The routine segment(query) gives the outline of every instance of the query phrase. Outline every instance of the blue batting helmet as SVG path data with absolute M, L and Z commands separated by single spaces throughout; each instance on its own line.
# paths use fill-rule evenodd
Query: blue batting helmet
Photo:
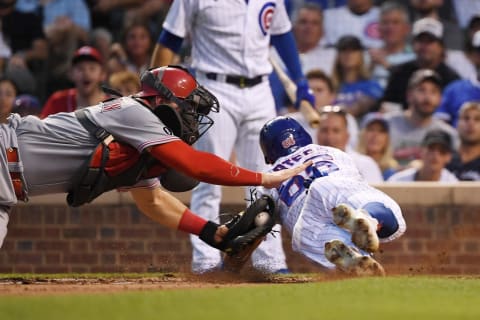
M 312 143 L 312 138 L 302 126 L 294 119 L 287 116 L 279 116 L 267 122 L 262 128 L 260 132 L 260 145 L 264 155 L 267 164 L 271 164 L 281 157 L 292 153 L 302 147 Z

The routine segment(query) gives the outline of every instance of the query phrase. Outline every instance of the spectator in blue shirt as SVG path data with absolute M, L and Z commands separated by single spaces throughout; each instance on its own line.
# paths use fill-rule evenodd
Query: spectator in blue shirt
M 444 120 L 456 128 L 459 116 L 459 109 L 465 102 L 472 101 L 480 101 L 480 83 L 478 77 L 478 70 L 477 72 L 477 79 L 463 79 L 457 80 L 451 83 L 446 87 L 442 96 L 442 100 L 440 105 L 436 111 L 435 117 Z M 472 44 L 475 50 L 480 53 L 480 30 L 474 34 Z
M 348 112 L 358 119 L 368 112 L 373 111 L 377 104 L 377 101 L 383 96 L 383 89 L 377 81 L 371 80 L 369 72 L 364 60 L 364 47 L 358 38 L 354 36 L 348 35 L 340 38 L 336 46 L 338 52 L 333 73 L 333 78 L 339 87 L 336 104 L 343 106 Z
M 454 153 L 451 161 L 446 167 L 455 174 L 459 180 L 468 181 L 480 181 L 480 103 L 476 102 L 468 102 L 463 104 L 459 112 L 458 131 L 460 139 L 460 146 L 457 152 Z

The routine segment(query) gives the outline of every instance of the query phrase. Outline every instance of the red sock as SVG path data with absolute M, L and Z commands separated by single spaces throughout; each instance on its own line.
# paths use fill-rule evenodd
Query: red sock
M 198 216 L 193 213 L 187 208 L 184 212 L 182 216 L 178 226 L 178 230 L 197 235 L 199 235 L 201 231 L 207 223 L 207 220 L 204 219 Z

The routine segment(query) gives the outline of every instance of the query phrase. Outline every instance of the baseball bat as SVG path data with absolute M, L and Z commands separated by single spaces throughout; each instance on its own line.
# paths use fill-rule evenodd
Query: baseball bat
M 290 100 L 294 103 L 296 102 L 296 94 L 297 86 L 290 78 L 279 64 L 274 58 L 270 57 L 269 59 L 283 86 Z M 302 100 L 300 103 L 299 109 L 302 114 L 309 123 L 310 127 L 314 128 L 318 127 L 320 121 L 320 117 L 318 113 L 312 105 L 306 100 Z

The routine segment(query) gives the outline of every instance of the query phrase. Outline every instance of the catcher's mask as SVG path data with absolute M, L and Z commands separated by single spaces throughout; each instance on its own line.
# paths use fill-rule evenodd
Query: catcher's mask
M 190 145 L 196 141 L 212 126 L 214 122 L 211 118 L 206 115 L 212 111 L 219 112 L 219 104 L 217 98 L 205 88 L 199 85 L 193 76 L 185 69 L 179 66 L 168 66 L 148 70 L 143 73 L 141 77 L 141 81 L 142 91 L 134 96 L 145 98 L 159 96 L 177 105 L 178 109 L 163 104 L 155 107 L 153 111 L 173 132 L 177 136 Z
M 262 128 L 260 132 L 260 145 L 267 164 L 272 164 L 279 158 L 292 153 L 302 147 L 312 143 L 312 138 L 301 125 L 295 120 L 287 116 L 279 116 L 267 122 Z

